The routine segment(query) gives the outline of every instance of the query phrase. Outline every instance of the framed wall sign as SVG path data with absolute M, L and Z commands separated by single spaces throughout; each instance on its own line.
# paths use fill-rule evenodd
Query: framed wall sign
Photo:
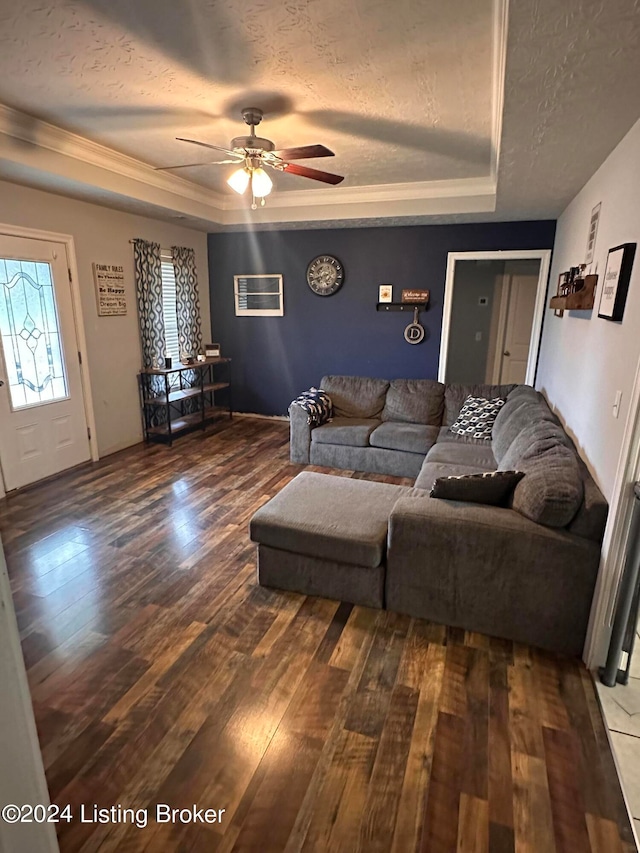
M 609 250 L 603 280 L 598 313 L 598 317 L 614 321 L 621 321 L 623 317 L 627 294 L 637 243 L 626 243 Z
M 587 245 L 587 250 L 585 262 L 588 265 L 592 263 L 594 255 L 595 245 L 602 203 L 601 202 L 593 208 L 591 213 Z
M 403 289 L 402 291 L 401 298 L 403 303 L 428 303 L 430 298 L 430 291 L 422 289 Z
M 124 270 L 122 265 L 100 264 L 94 262 L 93 267 L 97 306 L 97 312 L 99 316 L 112 316 L 127 315 L 126 297 L 124 283 Z

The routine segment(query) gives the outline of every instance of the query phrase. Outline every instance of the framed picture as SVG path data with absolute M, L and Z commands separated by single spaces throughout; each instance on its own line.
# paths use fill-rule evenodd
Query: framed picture
M 591 213 L 587 245 L 587 250 L 585 262 L 587 266 L 592 263 L 594 255 L 595 245 L 602 203 L 601 202 L 593 208 Z
M 279 274 L 247 274 L 234 276 L 234 289 L 235 311 L 236 316 L 284 316 L 283 299 L 283 276 Z
M 626 243 L 609 250 L 603 281 L 598 313 L 598 317 L 614 321 L 622 321 L 637 243 Z
M 392 285 L 379 285 L 379 296 L 378 301 L 384 303 L 388 303 L 392 302 L 392 293 L 393 289 Z

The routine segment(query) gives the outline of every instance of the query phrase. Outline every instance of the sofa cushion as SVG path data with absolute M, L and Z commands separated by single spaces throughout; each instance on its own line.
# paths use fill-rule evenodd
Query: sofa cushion
M 536 523 L 551 527 L 566 527 L 576 515 L 583 499 L 584 489 L 577 456 L 573 450 L 563 444 L 549 443 L 544 449 L 523 457 L 517 468 L 527 475 L 519 482 L 514 491 L 511 506 L 515 510 Z
M 517 386 L 513 384 L 503 385 L 487 385 L 483 384 L 471 385 L 449 384 L 445 390 L 445 404 L 444 425 L 449 426 L 454 423 L 464 402 L 469 396 L 480 397 L 491 399 L 498 397 L 506 399 L 507 397 Z
M 376 419 L 338 417 L 312 430 L 312 442 L 328 444 L 346 445 L 354 447 L 364 447 L 369 446 L 369 435 L 382 423 Z
M 386 397 L 382 420 L 389 421 L 437 426 L 441 426 L 444 409 L 444 397 L 445 385 L 439 382 L 427 379 L 417 380 L 397 379 L 391 381 Z
M 518 433 L 506 452 L 501 457 L 498 466 L 499 470 L 522 470 L 521 464 L 524 459 L 531 459 L 543 452 L 557 446 L 570 447 L 570 440 L 560 425 L 551 420 L 539 420 L 539 406 L 532 411 L 528 406 L 522 415 L 529 419 L 528 425 L 523 427 Z
M 369 442 L 371 446 L 393 450 L 405 451 L 425 455 L 434 444 L 437 438 L 439 427 L 412 423 L 397 423 L 388 421 L 381 424 L 369 435 Z
M 427 462 L 439 462 L 453 464 L 471 465 L 483 470 L 496 471 L 497 465 L 489 442 L 484 441 L 473 444 L 458 442 L 438 442 L 430 449 L 427 455 Z
M 451 432 L 460 435 L 469 435 L 477 439 L 491 440 L 492 430 L 496 417 L 501 407 L 505 405 L 506 399 L 498 397 L 491 399 L 469 396 L 465 401 L 456 419 L 450 428 Z
M 523 472 L 511 471 L 495 471 L 478 474 L 456 475 L 437 478 L 429 496 L 434 498 L 472 502 L 495 506 L 504 505 L 519 481 L 525 476 Z
M 330 397 L 333 405 L 334 416 L 339 417 L 368 418 L 380 418 L 385 404 L 385 397 L 390 383 L 386 380 L 363 377 L 329 375 L 322 378 L 321 387 Z
M 414 484 L 416 489 L 425 490 L 429 493 L 433 487 L 435 482 L 439 477 L 454 476 L 460 476 L 468 474 L 485 473 L 483 469 L 473 465 L 458 464 L 438 462 L 430 462 L 425 460 Z
M 530 385 L 523 384 L 521 385 L 517 385 L 507 394 L 507 400 L 526 399 L 535 402 L 537 402 L 544 399 L 543 395 Z
M 527 394 L 515 395 L 515 391 L 507 400 L 506 404 L 500 410 L 495 420 L 492 433 L 492 446 L 495 457 L 500 462 L 514 441 L 523 430 L 534 423 L 545 421 L 557 424 L 557 420 L 540 394 L 539 400 Z
M 306 471 L 301 473 L 255 513 L 250 522 L 250 534 L 252 541 L 289 552 L 367 567 L 376 567 L 382 563 L 385 551 L 389 515 L 398 498 L 409 491 L 405 487 Z
M 472 437 L 460 435 L 451 432 L 450 426 L 442 426 L 439 431 L 437 440 L 437 444 L 449 443 L 460 446 L 465 445 L 470 445 L 487 448 L 488 444 L 487 441 L 483 439 L 476 439 Z

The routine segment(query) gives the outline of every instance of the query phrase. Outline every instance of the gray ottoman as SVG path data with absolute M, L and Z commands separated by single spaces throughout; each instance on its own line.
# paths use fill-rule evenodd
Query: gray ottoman
M 258 581 L 262 585 L 379 608 L 384 607 L 385 557 L 389 515 L 398 498 L 410 491 L 405 487 L 303 471 L 277 495 L 256 512 L 250 522 L 250 537 L 258 546 Z

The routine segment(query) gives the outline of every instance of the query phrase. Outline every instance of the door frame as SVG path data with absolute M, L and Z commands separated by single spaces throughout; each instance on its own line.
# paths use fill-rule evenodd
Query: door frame
M 496 343 L 494 354 L 490 384 L 500 384 L 500 378 L 502 367 L 508 311 L 511 294 L 511 282 L 506 282 L 506 275 L 503 274 L 503 279 L 496 332 Z M 498 381 L 494 378 L 498 375 Z
M 9 580 L 2 545 L 0 540 L 0 677 L 4 692 L 4 699 L 0 706 L 0 718 L 5 738 L 0 738 L 0 800 L 4 803 L 23 803 L 48 805 L 50 800 L 35 722 L 31 696 L 24 662 Z M 0 820 L 0 848 L 8 853 L 17 853 L 26 849 L 39 853 L 58 853 L 59 849 L 53 823 L 10 824 Z
M 64 245 L 66 253 L 67 265 L 70 276 L 70 287 L 74 322 L 77 340 L 78 350 L 81 360 L 80 368 L 85 416 L 90 433 L 89 443 L 91 460 L 95 462 L 99 460 L 96 429 L 85 330 L 82 310 L 80 286 L 74 239 L 72 235 L 28 228 L 4 223 L 0 223 L 0 237 L 15 237 L 55 243 Z M 5 497 L 5 487 L 0 463 L 0 498 Z
M 538 260 L 540 264 L 538 284 L 525 382 L 531 385 L 535 383 L 536 372 L 550 267 L 552 249 L 540 249 L 536 250 L 519 250 L 452 252 L 448 253 L 446 273 L 438 377 L 439 382 L 445 382 L 451 319 L 453 303 L 453 293 L 455 277 L 455 266 L 458 261 L 471 260 Z
M 603 541 L 601 562 L 595 589 L 583 655 L 584 663 L 591 669 L 604 663 L 611 635 L 615 605 L 625 563 L 631 525 L 632 512 L 635 499 L 633 492 L 633 483 L 640 479 L 640 359 L 637 364 L 627 419 L 625 426 Z M 637 646 L 633 654 L 640 654 Z

